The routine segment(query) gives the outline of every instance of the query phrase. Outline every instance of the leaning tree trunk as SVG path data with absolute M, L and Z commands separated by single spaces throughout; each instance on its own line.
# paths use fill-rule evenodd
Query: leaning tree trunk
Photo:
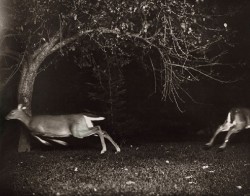
M 39 64 L 36 62 L 28 62 L 30 61 L 23 63 L 22 67 L 21 76 L 18 89 L 18 103 L 22 103 L 23 105 L 27 107 L 27 109 L 26 111 L 28 115 L 31 115 L 31 108 L 33 89 L 35 80 L 37 73 L 38 67 L 39 69 Z M 18 152 L 23 152 L 30 151 L 30 140 L 28 132 L 25 131 L 27 130 L 21 129 L 20 134 L 19 142 L 18 147 Z
M 18 102 L 19 104 L 23 104 L 27 109 L 25 111 L 28 115 L 32 115 L 31 109 L 32 101 L 33 90 L 36 77 L 40 66 L 46 57 L 50 54 L 51 54 L 51 47 L 46 47 L 37 55 L 30 55 L 27 59 L 22 65 L 21 76 L 18 89 Z M 20 135 L 18 147 L 18 152 L 29 152 L 31 147 L 30 146 L 30 140 L 29 133 L 25 131 L 27 130 L 22 129 L 20 133 Z

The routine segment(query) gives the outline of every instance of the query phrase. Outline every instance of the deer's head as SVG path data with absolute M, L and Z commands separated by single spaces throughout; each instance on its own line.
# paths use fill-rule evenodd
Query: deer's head
M 19 119 L 19 121 L 24 114 L 24 111 L 22 111 L 26 109 L 26 107 L 23 107 L 22 104 L 19 104 L 17 108 L 10 111 L 9 114 L 4 118 L 7 120 L 15 119 Z

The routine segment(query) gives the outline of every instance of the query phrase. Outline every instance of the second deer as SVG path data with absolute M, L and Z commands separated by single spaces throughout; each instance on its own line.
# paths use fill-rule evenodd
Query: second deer
M 225 149 L 226 146 L 229 141 L 229 139 L 232 134 L 240 132 L 242 130 L 250 128 L 250 109 L 246 108 L 234 108 L 229 111 L 227 118 L 223 124 L 219 126 L 213 136 L 207 144 L 206 142 L 206 147 L 208 148 L 212 146 L 217 135 L 221 132 L 228 132 L 225 139 L 223 144 L 219 147 L 221 150 Z

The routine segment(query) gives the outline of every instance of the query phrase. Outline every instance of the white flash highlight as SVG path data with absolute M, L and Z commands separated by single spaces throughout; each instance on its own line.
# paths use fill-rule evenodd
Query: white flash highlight
M 3 20 L 4 22 L 3 17 L 3 8 L 2 1 L 0 1 L 0 37 L 2 34 L 1 35 L 3 28 Z
M 69 144 L 61 140 L 53 139 L 48 139 L 50 140 L 61 145 L 64 145 L 65 146 Z M 42 143 L 45 145 L 52 145 L 50 143 L 44 140 L 37 136 L 33 136 L 35 137 Z
M 52 145 L 50 143 L 44 140 L 37 136 L 33 136 L 35 137 L 42 143 L 45 145 Z
M 236 121 L 233 121 L 231 124 L 231 114 L 229 111 L 226 122 L 221 126 L 221 130 L 222 132 L 226 132 L 230 130 L 235 124 L 236 126 Z
M 4 48 L 3 43 L 4 37 L 5 32 L 4 31 L 8 28 L 7 25 L 8 24 L 6 10 L 7 12 L 7 0 L 0 0 L 0 63 L 3 56 L 3 46 Z
M 7 5 L 6 5 L 7 3 L 6 2 L 8 1 L 4 0 L 0 0 L 0 40 L 2 39 L 4 31 L 7 27 L 6 25 L 8 24 L 7 22 L 6 11 Z
M 69 144 L 61 140 L 53 139 L 49 139 L 52 141 L 61 145 L 64 145 L 65 146 Z
M 231 113 L 229 111 L 227 119 L 227 123 L 230 123 L 231 119 Z

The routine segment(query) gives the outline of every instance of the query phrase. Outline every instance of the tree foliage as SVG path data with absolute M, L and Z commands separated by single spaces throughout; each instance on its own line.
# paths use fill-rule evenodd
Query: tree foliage
M 30 56 L 34 59 L 40 54 L 47 50 L 46 57 L 57 51 L 61 55 L 67 55 L 71 51 L 81 51 L 83 58 L 94 50 L 98 49 L 104 53 L 107 57 L 112 56 L 125 58 L 140 58 L 146 67 L 151 69 L 155 79 L 155 87 L 161 90 L 164 101 L 169 97 L 177 103 L 181 91 L 188 95 L 182 84 L 186 82 L 199 81 L 201 77 L 206 77 L 220 81 L 212 69 L 219 64 L 219 58 L 226 51 L 224 46 L 228 41 L 226 35 L 228 28 L 227 23 L 221 19 L 222 13 L 215 7 L 209 6 L 209 2 L 202 0 L 191 1 L 185 0 L 95 0 L 24 0 L 20 1 L 16 0 L 10 0 L 9 5 L 12 9 L 8 16 L 11 23 L 10 31 L 14 33 L 14 37 L 20 46 L 18 49 L 20 53 L 18 61 L 12 71 L 19 67 L 25 55 Z M 43 69 L 49 65 L 44 65 L 39 68 Z M 66 49 L 62 48 L 67 45 Z M 40 61 L 43 62 L 44 58 Z

